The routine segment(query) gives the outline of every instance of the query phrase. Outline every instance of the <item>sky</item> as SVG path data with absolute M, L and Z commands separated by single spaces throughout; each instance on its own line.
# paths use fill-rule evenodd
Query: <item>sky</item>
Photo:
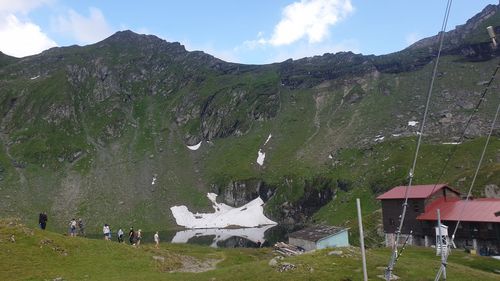
M 420 39 L 437 34 L 441 28 L 447 0 L 234 0 L 157 0 L 128 1 L 120 0 L 89 0 L 85 1 L 57 0 L 0 0 L 0 51 L 18 58 L 39 53 L 51 47 L 92 44 L 102 40 L 118 31 L 128 29 L 138 33 L 155 35 L 169 42 L 180 42 L 189 51 L 200 50 L 226 61 L 249 64 L 264 64 L 343 51 L 351 51 L 356 53 L 381 55 L 401 50 Z M 452 4 L 447 30 L 464 23 L 489 4 L 498 4 L 498 1 L 476 0 L 455 0 Z

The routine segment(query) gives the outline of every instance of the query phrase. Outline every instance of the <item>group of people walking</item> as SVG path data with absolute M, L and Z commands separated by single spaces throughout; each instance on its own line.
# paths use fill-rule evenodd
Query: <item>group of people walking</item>
M 142 231 L 143 230 L 139 229 L 136 231 L 135 232 L 133 227 L 131 227 L 128 233 L 129 241 L 130 244 L 133 245 L 139 246 L 141 242 L 142 236 Z
M 74 237 L 78 235 L 81 236 L 85 236 L 85 232 L 84 223 L 82 219 L 80 218 L 77 220 L 74 218 L 70 220 L 68 227 L 68 232 L 71 237 Z M 47 225 L 48 217 L 46 213 L 47 212 L 43 212 L 39 213 L 39 219 L 38 221 L 40 229 L 45 230 Z
M 70 222 L 69 225 L 69 233 L 71 237 L 80 236 L 85 236 L 85 232 L 83 220 L 80 217 L 77 221 L 74 217 Z
M 85 236 L 85 232 L 84 223 L 82 219 L 80 217 L 77 221 L 74 217 L 69 223 L 68 228 L 68 232 L 71 237 L 74 237 L 78 235 L 81 236 Z M 47 225 L 48 217 L 46 213 L 47 212 L 41 212 L 39 215 L 39 225 L 40 229 L 45 230 Z
M 68 228 L 69 235 L 72 237 L 79 236 L 85 236 L 85 226 L 83 220 L 80 218 L 77 220 L 74 218 L 70 220 Z M 135 246 L 139 246 L 143 237 L 142 236 L 142 230 L 138 229 L 136 232 L 132 226 L 128 232 L 129 244 Z M 39 227 L 43 230 L 45 230 L 47 225 L 48 217 L 44 211 L 39 214 Z M 110 225 L 106 223 L 103 227 L 102 231 L 103 231 L 104 240 L 111 240 L 111 230 Z M 124 240 L 124 232 L 120 227 L 117 233 L 117 241 L 122 244 Z M 156 231 L 153 237 L 155 243 L 155 247 L 158 248 L 160 240 L 158 231 Z
M 140 229 L 139 228 L 136 232 L 133 227 L 131 227 L 128 233 L 128 238 L 130 245 L 137 246 L 139 246 L 143 237 L 142 234 L 142 230 Z M 108 224 L 104 224 L 103 229 L 103 233 L 105 241 L 106 240 L 111 240 L 111 230 L 109 225 Z M 124 233 L 121 227 L 117 232 L 117 240 L 120 244 L 124 242 Z M 153 239 L 154 237 L 155 247 L 158 248 L 160 240 L 158 231 L 155 232 Z

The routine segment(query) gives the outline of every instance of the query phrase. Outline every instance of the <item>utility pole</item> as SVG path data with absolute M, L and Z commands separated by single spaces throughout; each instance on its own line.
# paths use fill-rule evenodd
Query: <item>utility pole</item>
M 358 197 L 356 200 L 357 207 L 358 221 L 359 228 L 360 242 L 360 243 L 362 258 L 363 271 L 364 281 L 368 280 L 367 274 L 366 261 L 365 249 L 364 242 L 364 237 L 362 219 L 361 209 L 360 200 Z
M 444 250 L 444 246 L 442 234 L 442 228 L 440 216 L 440 209 L 437 209 L 438 230 L 439 245 L 441 257 L 441 266 L 439 272 L 441 272 L 443 277 L 443 280 L 446 280 L 446 258 L 447 260 L 446 254 L 448 250 L 448 245 L 446 245 L 446 250 Z M 435 280 L 436 281 L 440 279 L 441 274 L 437 274 Z M 436 240 L 436 247 L 438 247 L 438 244 Z

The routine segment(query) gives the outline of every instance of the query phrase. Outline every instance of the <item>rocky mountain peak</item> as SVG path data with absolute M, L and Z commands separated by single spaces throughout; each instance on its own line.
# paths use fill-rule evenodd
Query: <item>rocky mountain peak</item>
M 498 12 L 500 4 L 498 5 L 488 5 L 479 13 L 474 16 L 470 19 L 463 25 L 459 25 L 455 28 L 457 29 L 461 29 L 470 30 L 476 29 L 479 25 L 480 24 Z
M 123 47 L 135 47 L 140 49 L 153 51 L 157 52 L 166 51 L 173 55 L 185 55 L 187 51 L 184 46 L 177 42 L 168 42 L 154 35 L 150 35 L 140 34 L 134 32 L 130 30 L 125 30 L 123 31 L 119 31 L 107 38 L 100 42 L 96 43 L 96 45 L 106 46 L 107 45 Z
M 122 31 L 118 31 L 112 35 L 102 41 L 104 44 L 104 42 L 109 43 L 107 42 L 118 43 L 134 43 L 144 41 L 149 42 L 153 42 L 155 41 L 160 42 L 165 41 L 161 39 L 154 35 L 139 34 L 134 32 L 130 30 L 124 30 Z
M 445 39 L 448 43 L 445 46 L 445 50 L 449 50 L 465 44 L 466 43 L 477 43 L 489 40 L 485 29 L 484 28 L 489 25 L 497 26 L 498 24 L 495 20 L 495 16 L 499 10 L 500 4 L 498 5 L 488 5 L 480 12 L 467 21 L 465 24 L 456 26 L 457 27 L 445 33 Z M 408 49 L 412 50 L 424 48 L 431 48 L 435 49 L 437 46 L 439 37 L 439 33 L 435 35 L 418 41 L 407 48 Z

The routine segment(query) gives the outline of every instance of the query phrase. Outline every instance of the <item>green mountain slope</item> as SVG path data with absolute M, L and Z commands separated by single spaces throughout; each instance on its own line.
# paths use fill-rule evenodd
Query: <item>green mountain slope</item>
M 319 210 L 338 203 L 334 199 L 338 191 L 366 190 L 372 211 L 378 207 L 372 200 L 376 194 L 397 184 L 405 183 L 413 152 L 418 126 L 411 126 L 409 121 L 421 121 L 431 71 L 436 52 L 432 38 L 423 40 L 400 52 L 383 56 L 365 56 L 348 52 L 318 56 L 266 65 L 247 65 L 228 63 L 201 52 L 188 52 L 178 43 L 168 43 L 154 36 L 123 31 L 93 45 L 53 48 L 38 55 L 15 60 L 0 53 L 0 197 L 0 212 L 6 216 L 21 216 L 34 226 L 39 211 L 48 211 L 50 219 L 49 226 L 60 231 L 72 217 L 82 217 L 94 228 L 105 223 L 139 225 L 144 229 L 171 227 L 175 224 L 168 208 L 176 204 L 183 204 L 198 211 L 211 210 L 205 192 L 217 192 L 226 203 L 241 204 L 259 195 L 268 200 L 266 211 L 275 219 L 292 223 L 303 222 Z M 500 85 L 495 81 L 469 128 L 466 142 L 458 147 L 443 178 L 436 172 L 446 160 L 452 146 L 440 143 L 457 141 L 497 62 L 498 51 L 490 48 L 484 25 L 499 23 L 498 6 L 491 5 L 463 26 L 446 34 L 450 38 L 441 61 L 424 139 L 426 143 L 416 174 L 418 183 L 445 181 L 460 188 L 466 188 L 499 99 L 494 90 Z M 486 185 L 500 185 L 499 146 L 497 129 L 476 192 L 481 193 Z M 256 162 L 259 149 L 266 154 L 263 166 Z M 201 146 L 196 152 L 187 148 L 200 142 Z

